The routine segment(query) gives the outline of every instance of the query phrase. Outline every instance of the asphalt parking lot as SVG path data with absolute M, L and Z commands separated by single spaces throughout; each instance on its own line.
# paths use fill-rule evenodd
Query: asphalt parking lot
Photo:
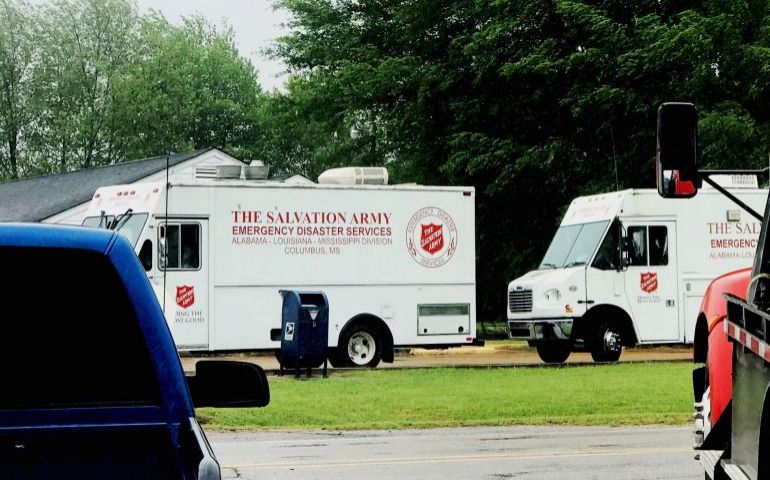
M 309 432 L 210 433 L 209 438 L 222 466 L 224 478 L 258 479 L 273 478 L 305 480 L 318 479 L 362 478 L 373 480 L 398 478 L 427 480 L 504 479 L 512 478 L 538 480 L 567 479 L 701 479 L 704 475 L 693 455 L 689 427 L 528 427 L 514 426 L 420 430 L 392 431 Z

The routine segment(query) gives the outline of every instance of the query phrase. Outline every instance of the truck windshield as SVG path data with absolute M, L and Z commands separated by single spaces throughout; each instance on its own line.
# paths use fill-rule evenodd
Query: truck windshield
M 574 266 L 585 265 L 589 262 L 599 243 L 607 227 L 609 221 L 596 222 L 563 226 L 559 228 L 550 245 L 540 265 L 540 269 L 567 268 Z
M 148 213 L 131 214 L 125 221 L 119 223 L 117 230 L 127 238 L 132 246 L 135 246 L 148 217 Z M 86 227 L 97 228 L 107 228 L 115 219 L 115 215 L 105 215 L 103 216 L 94 216 L 85 218 L 82 225 Z

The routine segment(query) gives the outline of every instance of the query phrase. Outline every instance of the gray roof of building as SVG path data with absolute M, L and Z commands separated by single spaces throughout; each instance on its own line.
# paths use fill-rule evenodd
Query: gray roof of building
M 0 184 L 0 222 L 38 222 L 81 204 L 89 201 L 97 189 L 103 186 L 133 183 L 141 179 L 165 169 L 167 164 L 167 155 L 79 170 L 72 172 L 35 177 Z M 173 166 L 196 157 L 212 149 L 202 149 L 190 152 L 171 154 L 168 158 L 168 165 Z

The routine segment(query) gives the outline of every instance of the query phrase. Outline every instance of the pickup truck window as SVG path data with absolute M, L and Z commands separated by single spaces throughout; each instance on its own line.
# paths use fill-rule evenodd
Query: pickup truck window
M 0 409 L 106 406 L 136 404 L 160 404 L 160 396 L 156 377 L 140 326 L 121 280 L 107 257 L 100 253 L 71 249 L 0 247 L 0 261 L 5 273 L 0 281 L 0 288 L 6 301 L 6 310 L 2 317 L 4 345 L 0 352 L 0 377 L 3 383 Z

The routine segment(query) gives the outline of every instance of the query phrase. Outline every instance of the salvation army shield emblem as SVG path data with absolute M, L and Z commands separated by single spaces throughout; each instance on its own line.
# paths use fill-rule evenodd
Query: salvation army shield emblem
M 641 273 L 640 280 L 640 284 L 641 290 L 647 293 L 652 293 L 658 289 L 658 284 L 657 273 L 648 272 L 646 273 Z
M 182 285 L 176 287 L 176 302 L 178 306 L 185 309 L 193 305 L 195 301 L 194 290 L 193 286 Z
M 442 249 L 444 245 L 443 226 L 439 224 L 429 223 L 431 224 L 421 224 L 421 237 L 420 242 L 422 249 L 432 255 L 434 255 Z
M 408 222 L 406 230 L 406 245 L 408 254 L 420 265 L 427 268 L 438 268 L 449 262 L 457 250 L 458 240 L 458 232 L 456 224 L 450 215 L 442 209 L 435 207 L 426 207 L 417 211 Z

